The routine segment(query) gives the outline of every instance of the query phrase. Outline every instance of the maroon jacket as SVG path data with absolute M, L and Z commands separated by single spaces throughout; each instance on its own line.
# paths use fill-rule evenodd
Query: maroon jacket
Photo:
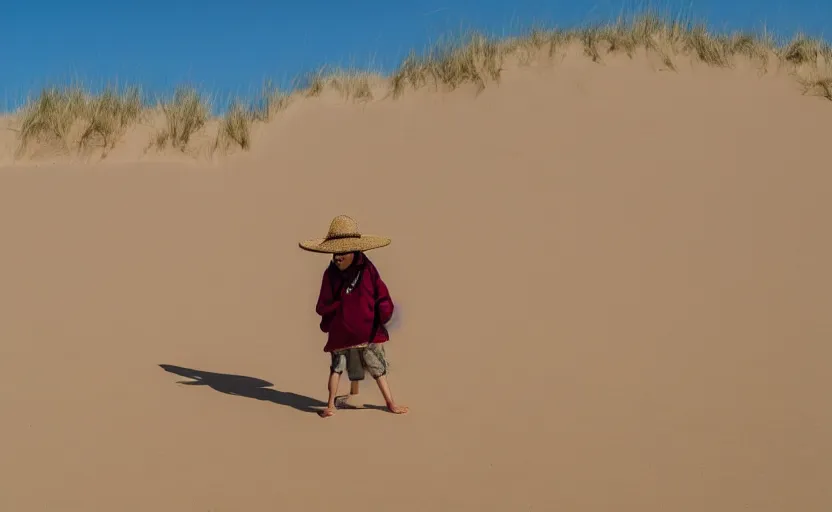
M 322 317 L 320 327 L 323 332 L 328 333 L 328 339 L 323 351 L 330 352 L 370 342 L 381 343 L 389 341 L 389 335 L 384 325 L 392 318 L 394 306 L 387 287 L 372 262 L 362 253 L 357 253 L 352 265 L 342 273 L 333 261 L 324 272 L 316 310 L 317 314 Z M 355 280 L 355 289 L 348 290 Z

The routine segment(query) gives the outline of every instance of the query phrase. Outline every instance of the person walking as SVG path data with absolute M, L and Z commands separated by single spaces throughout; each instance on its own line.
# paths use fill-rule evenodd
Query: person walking
M 389 238 L 371 235 L 361 234 L 356 221 L 349 216 L 339 215 L 332 220 L 326 237 L 300 241 L 299 246 L 306 251 L 331 254 L 332 259 L 323 274 L 319 295 L 315 310 L 321 316 L 320 331 L 329 334 L 323 350 L 331 356 L 328 384 L 329 397 L 327 407 L 319 413 L 323 418 L 334 415 L 336 408 L 335 401 L 341 374 L 346 370 L 351 381 L 351 394 L 358 394 L 358 381 L 364 379 L 364 371 L 368 372 L 375 380 L 384 398 L 388 411 L 397 414 L 407 413 L 410 409 L 395 403 L 388 382 L 388 360 L 383 346 L 390 338 L 385 325 L 392 317 L 394 305 L 387 286 L 381 277 L 378 270 L 365 253 L 370 250 L 387 246 L 392 242 Z

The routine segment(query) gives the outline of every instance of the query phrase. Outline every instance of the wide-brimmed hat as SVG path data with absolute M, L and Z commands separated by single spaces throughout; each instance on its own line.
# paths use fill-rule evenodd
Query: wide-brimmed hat
M 299 246 L 303 249 L 308 251 L 333 254 L 360 251 L 365 251 L 386 246 L 391 243 L 390 238 L 360 233 L 357 222 L 349 216 L 339 215 L 333 219 L 326 237 L 300 241 Z

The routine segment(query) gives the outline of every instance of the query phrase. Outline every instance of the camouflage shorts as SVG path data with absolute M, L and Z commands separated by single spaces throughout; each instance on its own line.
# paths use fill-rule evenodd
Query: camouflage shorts
M 346 369 L 350 381 L 359 381 L 364 379 L 366 369 L 375 380 L 384 375 L 388 372 L 388 364 L 383 345 L 378 343 L 371 343 L 367 347 L 353 348 L 331 352 L 331 372 L 341 374 Z

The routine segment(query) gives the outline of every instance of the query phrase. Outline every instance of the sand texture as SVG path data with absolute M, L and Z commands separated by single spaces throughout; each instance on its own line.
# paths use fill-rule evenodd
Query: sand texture
M 783 70 L 679 64 L 674 72 L 647 55 L 613 57 L 601 63 L 568 53 L 535 64 L 506 63 L 498 83 L 461 85 L 451 92 L 424 87 L 399 96 L 352 102 L 333 92 L 298 99 L 253 134 L 251 148 L 218 157 L 197 154 L 212 142 L 193 142 L 194 152 L 144 153 L 151 131 L 145 124 L 130 130 L 105 159 L 31 152 L 12 158 L 16 140 L 3 134 L 0 176 L 0 412 L 0 511 L 448 511 L 819 512 L 832 510 L 832 380 L 828 367 L 832 351 L 832 177 L 829 148 L 832 103 L 802 92 L 795 79 Z M 370 252 L 398 307 L 388 347 L 392 393 L 412 411 L 402 417 L 379 410 L 384 401 L 371 379 L 361 385 L 362 410 L 342 410 L 326 420 L 314 413 L 324 404 L 329 361 L 313 307 L 328 257 L 300 251 L 298 240 L 324 235 L 333 216 L 352 215 L 364 231 L 391 237 L 391 246 Z

